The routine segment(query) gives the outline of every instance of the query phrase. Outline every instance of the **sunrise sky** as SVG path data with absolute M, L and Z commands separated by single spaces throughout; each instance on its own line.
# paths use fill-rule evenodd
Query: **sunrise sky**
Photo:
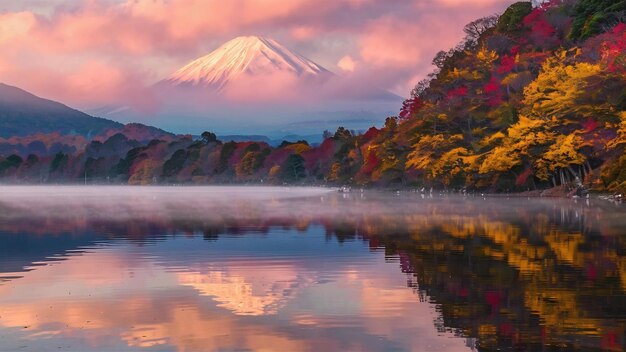
M 240 35 L 258 35 L 271 37 L 349 80 L 374 84 L 406 97 L 414 84 L 432 70 L 431 61 L 436 52 L 453 46 L 463 38 L 462 26 L 474 19 L 503 11 L 513 0 L 207 0 L 19 0 L 21 1 L 0 1 L 0 81 L 81 108 L 118 103 L 129 99 L 138 104 L 150 104 L 142 97 L 147 88 L 191 60 L 208 53 L 226 41 Z

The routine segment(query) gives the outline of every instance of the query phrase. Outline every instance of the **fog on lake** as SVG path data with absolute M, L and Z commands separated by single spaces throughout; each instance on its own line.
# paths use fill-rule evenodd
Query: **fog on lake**
M 594 350 L 623 351 L 626 346 L 626 207 L 600 200 L 488 197 L 363 191 L 341 193 L 324 188 L 236 187 L 159 187 L 1 186 L 0 191 L 0 350 L 57 351 L 243 351 L 389 351 Z

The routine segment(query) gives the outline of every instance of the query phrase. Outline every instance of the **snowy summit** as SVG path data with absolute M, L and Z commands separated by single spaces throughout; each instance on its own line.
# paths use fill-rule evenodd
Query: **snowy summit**
M 178 70 L 161 83 L 177 86 L 182 85 L 203 86 L 212 88 L 216 90 L 223 90 L 230 82 L 243 75 L 249 75 L 253 76 L 285 72 L 291 73 L 297 76 L 316 76 L 331 75 L 330 71 L 310 60 L 294 52 L 272 39 L 254 36 L 243 36 L 230 40 L 209 54 L 195 60 Z

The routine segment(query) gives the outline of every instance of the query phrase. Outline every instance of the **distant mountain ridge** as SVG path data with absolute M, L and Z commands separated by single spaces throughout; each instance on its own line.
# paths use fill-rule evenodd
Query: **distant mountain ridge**
M 176 135 L 158 128 L 138 123 L 123 124 L 102 118 L 94 117 L 56 102 L 38 97 L 21 89 L 4 84 L 0 84 L 0 155 L 17 155 L 25 158 L 29 156 L 46 157 L 52 156 L 62 153 L 68 154 L 83 150 L 91 143 L 100 144 L 111 153 L 123 153 L 126 149 L 155 140 L 170 141 L 175 139 Z
M 25 136 L 37 133 L 52 133 L 57 132 L 63 135 L 74 134 L 88 137 L 96 135 L 110 129 L 118 129 L 124 126 L 120 123 L 102 118 L 94 117 L 57 102 L 39 97 L 19 88 L 0 83 L 0 137 L 6 138 L 18 136 Z

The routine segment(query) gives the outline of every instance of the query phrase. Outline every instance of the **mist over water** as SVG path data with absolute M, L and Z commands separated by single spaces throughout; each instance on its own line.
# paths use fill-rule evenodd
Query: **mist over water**
M 344 194 L 323 188 L 239 187 L 82 187 L 0 186 L 0 350 L 140 351 L 263 350 L 297 351 L 338 350 L 385 351 L 542 350 L 623 350 L 626 327 L 626 219 L 624 206 L 593 200 L 461 197 L 413 193 L 357 192 Z

